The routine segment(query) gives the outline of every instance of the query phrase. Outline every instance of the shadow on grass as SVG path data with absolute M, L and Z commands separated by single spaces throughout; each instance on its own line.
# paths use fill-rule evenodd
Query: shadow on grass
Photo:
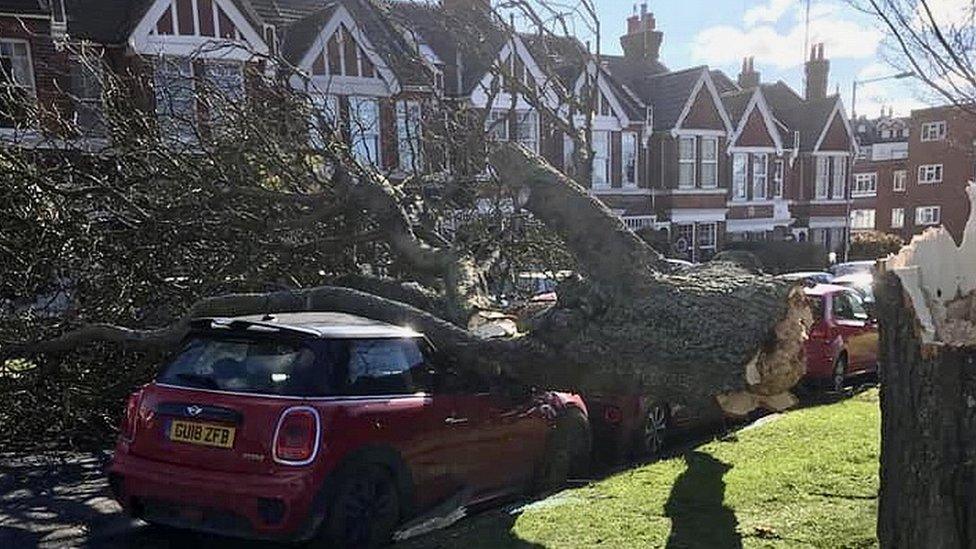
M 724 476 L 732 467 L 706 453 L 695 451 L 685 455 L 687 468 L 676 480 L 665 506 L 665 514 L 672 520 L 672 528 L 667 544 L 667 549 L 680 549 L 696 547 L 742 548 L 742 540 L 737 530 L 738 522 L 734 512 L 724 504 L 725 487 Z

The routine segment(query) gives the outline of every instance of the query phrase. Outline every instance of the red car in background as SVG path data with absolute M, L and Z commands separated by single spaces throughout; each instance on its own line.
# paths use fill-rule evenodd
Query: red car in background
M 468 506 L 532 489 L 557 485 L 588 462 L 590 448 L 586 406 L 578 396 L 525 389 L 501 379 L 489 379 L 440 361 L 426 339 L 413 331 L 345 314 L 302 313 L 273 316 L 196 320 L 182 349 L 154 381 L 130 396 L 108 479 L 114 495 L 129 513 L 148 522 L 213 533 L 261 539 L 301 540 L 320 537 L 341 547 L 373 547 L 388 542 L 395 528 L 447 500 Z
M 821 386 L 827 386 L 836 391 L 842 390 L 848 379 L 854 376 L 877 372 L 879 364 L 879 337 L 877 322 L 871 318 L 860 294 L 851 288 L 827 283 L 804 289 L 814 314 L 814 324 L 806 344 L 807 362 L 806 382 Z

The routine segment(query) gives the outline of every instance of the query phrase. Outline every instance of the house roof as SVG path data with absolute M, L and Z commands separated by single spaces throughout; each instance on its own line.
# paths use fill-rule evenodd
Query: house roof
M 755 91 L 756 90 L 743 90 L 722 94 L 722 102 L 734 125 L 738 125 Z
M 458 78 L 451 82 L 448 91 L 462 95 L 470 94 L 488 71 L 507 40 L 507 34 L 500 24 L 487 10 L 471 9 L 448 10 L 434 4 L 400 0 L 389 1 L 386 9 L 394 22 L 402 26 L 407 34 L 414 34 L 434 52 L 452 71 L 457 71 Z
M 792 146 L 793 141 L 792 132 L 796 131 L 800 133 L 800 152 L 812 152 L 829 121 L 840 99 L 839 95 L 832 95 L 822 99 L 804 100 L 791 87 L 780 81 L 774 84 L 765 84 L 760 86 L 765 98 L 780 126 L 785 145 Z
M 708 72 L 707 67 L 701 66 L 679 71 L 653 75 L 644 78 L 637 86 L 637 91 L 642 100 L 653 106 L 654 130 L 669 130 L 676 126 L 684 109 L 703 74 Z
M 718 91 L 721 94 L 731 93 L 741 91 L 740 86 L 732 79 L 721 70 L 712 70 L 711 75 L 712 79 L 715 84 Z
M 103 44 L 120 44 L 125 43 L 156 0 L 66 0 L 66 8 L 68 19 L 68 32 L 71 37 L 78 39 L 84 39 Z M 261 29 L 261 21 L 247 0 L 230 0 L 244 16 L 260 35 Z

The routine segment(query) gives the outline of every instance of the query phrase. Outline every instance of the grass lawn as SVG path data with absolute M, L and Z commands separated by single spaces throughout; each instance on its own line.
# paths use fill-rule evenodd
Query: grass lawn
M 877 506 L 880 419 L 877 389 L 841 402 L 791 412 L 769 422 L 738 433 L 731 439 L 707 443 L 680 457 L 629 470 L 582 488 L 568 490 L 530 507 L 517 517 L 497 510 L 465 521 L 451 529 L 417 540 L 418 546 L 478 548 L 583 547 L 818 547 L 831 548 L 876 546 L 875 525 Z

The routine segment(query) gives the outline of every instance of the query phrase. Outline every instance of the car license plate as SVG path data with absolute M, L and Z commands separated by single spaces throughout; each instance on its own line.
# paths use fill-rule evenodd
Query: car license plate
M 169 439 L 173 441 L 199 445 L 223 448 L 232 448 L 234 443 L 236 428 L 206 423 L 173 420 L 170 425 L 168 435 Z

